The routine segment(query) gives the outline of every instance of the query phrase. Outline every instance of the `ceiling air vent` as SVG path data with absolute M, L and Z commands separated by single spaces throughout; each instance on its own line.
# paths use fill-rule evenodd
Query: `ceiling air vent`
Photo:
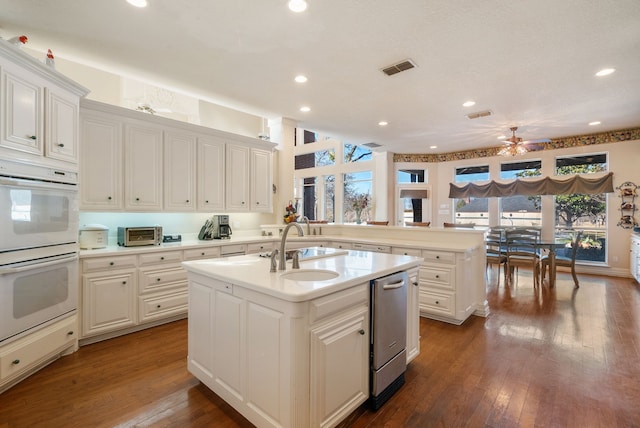
M 465 115 L 470 119 L 475 119 L 492 115 L 492 111 L 488 110 L 484 111 L 483 111 L 467 114 L 469 115 Z
M 374 148 L 381 147 L 381 145 L 377 143 L 373 142 L 369 142 L 371 143 L 365 143 L 361 145 L 371 148 Z
M 408 59 L 403 61 L 384 68 L 382 70 L 386 75 L 390 76 L 416 67 L 416 64 L 412 60 Z

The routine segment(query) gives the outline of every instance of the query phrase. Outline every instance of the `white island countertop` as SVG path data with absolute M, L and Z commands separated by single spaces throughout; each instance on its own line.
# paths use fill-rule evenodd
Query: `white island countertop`
M 311 251 L 326 252 L 325 256 L 300 260 L 300 270 L 314 270 L 331 271 L 339 274 L 335 278 L 318 281 L 305 281 L 288 279 L 286 275 L 297 269 L 292 269 L 292 263 L 288 260 L 286 271 L 270 272 L 271 260 L 267 257 L 262 257 L 258 254 L 190 261 L 181 263 L 186 272 L 198 274 L 226 282 L 292 302 L 303 302 L 346 289 L 367 281 L 418 266 L 424 260 L 419 257 L 378 253 L 365 251 L 343 250 L 312 246 Z

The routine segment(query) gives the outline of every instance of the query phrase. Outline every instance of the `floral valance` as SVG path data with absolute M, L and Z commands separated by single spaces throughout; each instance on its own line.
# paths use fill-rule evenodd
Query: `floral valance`
M 560 179 L 548 177 L 535 180 L 525 180 L 517 179 L 507 183 L 499 183 L 494 181 L 484 184 L 479 184 L 469 183 L 461 187 L 459 187 L 450 182 L 450 189 L 449 198 L 463 198 L 474 197 L 478 198 L 497 197 L 515 196 L 520 195 L 527 196 L 550 195 L 583 194 L 590 194 L 609 193 L 614 192 L 613 185 L 613 173 L 611 172 L 605 175 L 595 178 L 578 175 L 573 176 L 567 179 Z

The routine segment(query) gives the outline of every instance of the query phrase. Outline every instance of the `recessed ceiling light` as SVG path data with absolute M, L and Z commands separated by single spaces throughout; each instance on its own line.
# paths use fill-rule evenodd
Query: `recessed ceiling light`
M 302 75 L 297 75 L 294 80 L 298 83 L 303 83 L 307 82 L 308 78 L 306 76 Z
M 382 121 L 378 122 L 378 125 L 381 126 L 387 126 L 388 124 L 389 123 L 385 121 Z
M 432 145 L 431 144 L 430 149 L 435 149 L 438 147 L 436 145 Z
M 148 5 L 147 0 L 127 0 L 128 3 L 134 6 L 139 8 L 143 8 L 147 6 Z
M 307 112 L 311 111 L 311 108 L 307 106 L 304 106 L 299 109 L 302 112 Z
M 304 0 L 291 0 L 288 2 L 288 6 L 291 11 L 299 13 L 305 11 L 307 7 L 307 2 Z
M 606 68 L 597 72 L 595 75 L 599 77 L 606 76 L 611 74 L 615 72 L 615 69 L 613 68 Z
M 464 108 L 465 107 L 470 107 L 476 104 L 475 101 L 470 100 L 463 103 Z
M 590 126 L 594 126 L 599 125 L 602 123 L 599 121 L 595 121 L 591 122 L 588 125 Z

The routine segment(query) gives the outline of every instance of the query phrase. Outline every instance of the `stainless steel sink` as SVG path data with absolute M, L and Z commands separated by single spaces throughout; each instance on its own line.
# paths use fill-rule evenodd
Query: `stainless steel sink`
M 325 281 L 333 279 L 339 276 L 337 272 L 329 270 L 311 269 L 299 269 L 287 271 L 280 275 L 282 278 L 291 280 L 296 281 Z

